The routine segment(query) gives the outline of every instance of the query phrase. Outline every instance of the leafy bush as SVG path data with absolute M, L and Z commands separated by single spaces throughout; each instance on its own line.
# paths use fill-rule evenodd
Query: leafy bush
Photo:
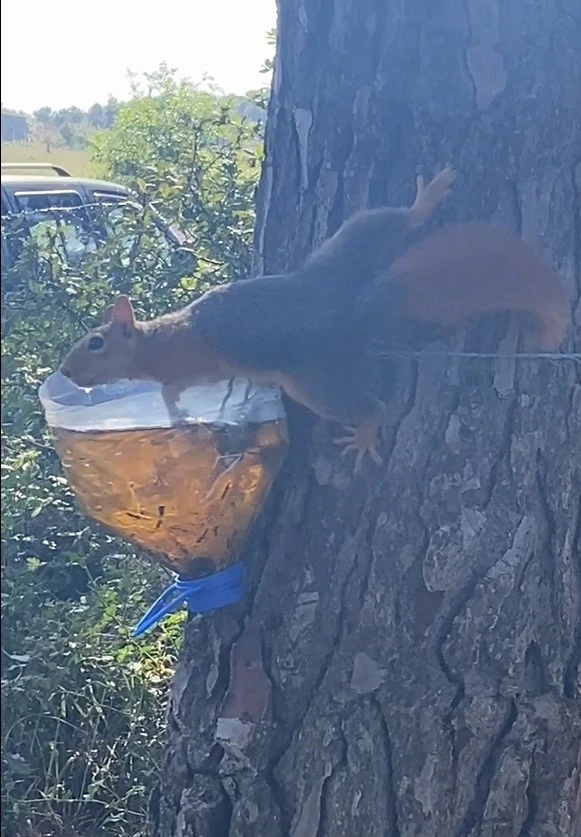
M 114 837 L 143 834 L 148 797 L 162 763 L 162 707 L 185 616 L 178 613 L 140 642 L 131 640 L 130 629 L 144 609 L 169 581 L 159 566 L 138 563 L 130 547 L 111 536 L 78 512 L 50 442 L 38 401 L 37 388 L 74 339 L 100 317 L 113 292 L 129 292 L 146 317 L 182 305 L 213 284 L 248 272 L 253 221 L 253 200 L 261 151 L 259 131 L 235 112 L 236 102 L 203 93 L 163 72 L 156 75 L 154 88 L 121 107 L 115 127 L 97 138 L 94 152 L 112 179 L 136 189 L 138 204 L 109 211 L 95 208 L 79 221 L 88 246 L 65 262 L 58 255 L 63 246 L 61 223 L 69 211 L 47 213 L 47 222 L 35 226 L 13 268 L 3 269 L 2 284 L 2 571 L 2 675 L 3 731 L 2 809 L 3 835 L 110 835 Z M 189 261 L 167 251 L 153 221 L 156 206 L 187 240 L 196 258 Z M 3 224 L 3 235 L 13 245 L 30 219 L 26 215 Z M 109 239 L 93 247 L 104 222 L 109 228 Z
M 209 92 L 199 91 L 186 82 L 177 82 L 172 75 L 163 69 L 147 76 L 148 87 L 146 93 L 136 86 L 134 99 L 119 109 L 115 130 L 96 135 L 93 139 L 94 158 L 107 169 L 112 180 L 126 184 L 163 210 L 163 216 L 187 238 L 192 238 L 199 261 L 198 276 L 211 284 L 247 275 L 254 222 L 254 194 L 259 173 L 261 154 L 261 122 L 252 122 L 240 114 L 241 108 L 237 97 L 219 97 Z

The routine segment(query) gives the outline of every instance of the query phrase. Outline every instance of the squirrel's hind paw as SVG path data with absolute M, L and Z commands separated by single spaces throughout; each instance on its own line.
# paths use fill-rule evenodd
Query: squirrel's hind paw
M 341 455 L 343 456 L 352 451 L 356 451 L 356 457 L 354 471 L 356 473 L 360 472 L 364 455 L 367 451 L 371 458 L 376 464 L 381 465 L 383 461 L 377 450 L 377 444 L 379 431 L 384 417 L 384 410 L 383 406 L 378 412 L 368 419 L 364 420 L 357 428 L 349 428 L 351 435 L 339 438 L 334 440 L 334 444 L 340 445 L 344 445 Z

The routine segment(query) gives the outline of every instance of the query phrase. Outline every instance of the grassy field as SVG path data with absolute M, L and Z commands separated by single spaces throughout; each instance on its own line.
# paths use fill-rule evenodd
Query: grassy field
M 47 152 L 45 144 L 41 142 L 25 142 L 21 143 L 1 143 L 1 161 L 13 163 L 43 163 L 48 162 L 62 166 L 73 176 L 100 177 L 98 165 L 92 162 L 88 151 L 69 149 L 64 147 L 52 149 L 50 153 Z

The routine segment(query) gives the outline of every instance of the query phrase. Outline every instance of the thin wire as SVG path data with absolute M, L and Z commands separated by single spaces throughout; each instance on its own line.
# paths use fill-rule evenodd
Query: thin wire
M 400 351 L 395 350 L 378 353 L 377 357 L 415 358 L 426 357 L 455 357 L 485 359 L 528 360 L 569 361 L 577 363 L 581 363 L 581 353 L 550 353 L 546 352 L 532 353 L 501 354 L 495 353 L 449 351 Z
M 23 209 L 17 212 L 8 212 L 2 215 L 2 219 L 3 223 L 9 222 L 15 219 L 31 215 L 36 215 L 44 213 L 78 213 L 88 209 L 98 208 L 110 210 L 111 208 L 124 207 L 128 206 L 136 210 L 139 209 L 146 213 L 150 205 L 142 205 L 135 200 L 127 199 L 118 200 L 114 199 L 109 200 L 103 199 L 104 200 L 76 204 L 72 206 L 60 206 L 56 204 L 48 207 L 30 208 Z

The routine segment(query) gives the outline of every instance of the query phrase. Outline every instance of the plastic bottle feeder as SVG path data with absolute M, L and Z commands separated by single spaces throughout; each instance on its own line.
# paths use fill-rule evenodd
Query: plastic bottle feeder
M 49 376 L 38 393 L 68 482 L 87 514 L 176 572 L 178 580 L 157 600 L 133 631 L 138 636 L 186 602 L 191 612 L 201 613 L 236 602 L 243 597 L 242 568 L 237 559 L 249 529 L 261 507 L 284 460 L 288 441 L 286 420 L 279 390 L 275 387 L 255 386 L 241 379 L 191 387 L 182 393 L 179 404 L 183 419 L 172 427 L 159 384 L 129 380 L 82 390 L 58 372 Z

